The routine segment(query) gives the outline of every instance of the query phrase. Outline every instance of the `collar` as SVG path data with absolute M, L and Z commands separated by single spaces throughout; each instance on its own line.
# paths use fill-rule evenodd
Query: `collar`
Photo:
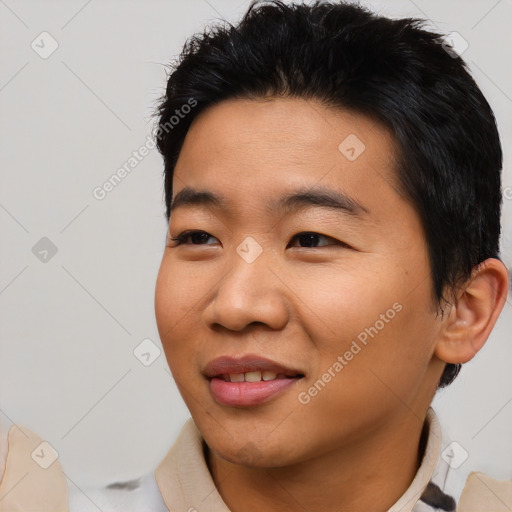
M 175 443 L 155 471 L 156 480 L 165 503 L 170 512 L 179 511 L 230 512 L 217 490 L 206 463 L 203 448 L 204 441 L 193 420 L 188 419 Z M 441 441 L 441 431 L 438 419 L 432 408 L 428 408 L 426 423 L 428 434 L 424 455 L 420 466 L 410 486 L 395 504 L 387 512 L 412 512 L 415 506 L 431 479 L 440 455 Z

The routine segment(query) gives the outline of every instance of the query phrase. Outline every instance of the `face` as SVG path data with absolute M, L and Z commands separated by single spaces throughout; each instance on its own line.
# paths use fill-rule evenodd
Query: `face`
M 435 366 L 433 354 L 440 327 L 432 300 L 432 285 L 426 243 L 418 215 L 405 197 L 398 192 L 393 139 L 384 127 L 362 115 L 328 108 L 313 100 L 275 98 L 263 100 L 228 100 L 206 110 L 192 122 L 175 169 L 169 236 L 157 281 L 155 299 L 157 324 L 170 369 L 195 422 L 213 452 L 227 461 L 256 466 L 283 467 L 377 437 L 385 430 L 423 417 L 443 368 Z

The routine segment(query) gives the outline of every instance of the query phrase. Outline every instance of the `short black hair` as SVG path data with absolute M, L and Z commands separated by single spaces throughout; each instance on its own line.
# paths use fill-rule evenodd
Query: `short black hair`
M 173 172 L 184 140 L 192 121 L 205 109 L 226 99 L 280 96 L 319 100 L 329 107 L 357 112 L 377 119 L 392 131 L 397 149 L 397 174 L 400 190 L 416 209 L 422 222 L 428 247 L 434 295 L 433 301 L 444 314 L 441 302 L 450 303 L 444 292 L 453 291 L 470 277 L 475 266 L 488 258 L 499 258 L 502 152 L 495 119 L 491 108 L 468 71 L 462 58 L 447 47 L 443 35 L 426 30 L 424 21 L 415 18 L 391 19 L 373 13 L 364 7 L 350 3 L 317 1 L 311 4 L 286 4 L 280 1 L 253 1 L 239 24 L 220 23 L 188 39 L 178 60 L 171 65 L 166 90 L 157 107 L 158 128 L 155 134 L 157 146 L 164 159 L 164 183 L 167 221 L 170 217 Z M 459 372 L 461 364 L 447 364 L 440 380 L 439 387 L 447 386 Z

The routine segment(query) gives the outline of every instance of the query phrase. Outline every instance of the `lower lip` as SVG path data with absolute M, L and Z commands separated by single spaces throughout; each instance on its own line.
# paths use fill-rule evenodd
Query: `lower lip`
M 247 382 L 229 382 L 219 378 L 212 378 L 210 381 L 210 389 L 214 399 L 221 404 L 229 406 L 236 406 L 240 407 L 257 405 L 265 402 L 269 400 L 293 385 L 300 377 L 292 378 L 277 379 L 269 381 Z

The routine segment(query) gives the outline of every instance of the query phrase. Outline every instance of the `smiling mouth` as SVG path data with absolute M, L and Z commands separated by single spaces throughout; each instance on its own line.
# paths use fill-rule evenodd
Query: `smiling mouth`
M 234 407 L 248 407 L 257 405 L 267 402 L 281 394 L 292 386 L 305 376 L 301 371 L 286 368 L 275 362 L 258 356 L 250 355 L 238 358 L 228 357 L 223 357 L 213 360 L 206 366 L 204 374 L 209 380 L 209 390 L 214 400 L 222 405 Z
M 263 381 L 267 382 L 269 381 L 273 381 L 277 379 L 290 379 L 301 378 L 304 376 L 301 374 L 291 375 L 287 375 L 283 373 L 278 373 L 273 371 L 266 370 L 262 371 L 250 371 L 242 373 L 228 373 L 219 375 L 216 377 L 223 380 L 226 382 L 251 382 L 251 383 Z

